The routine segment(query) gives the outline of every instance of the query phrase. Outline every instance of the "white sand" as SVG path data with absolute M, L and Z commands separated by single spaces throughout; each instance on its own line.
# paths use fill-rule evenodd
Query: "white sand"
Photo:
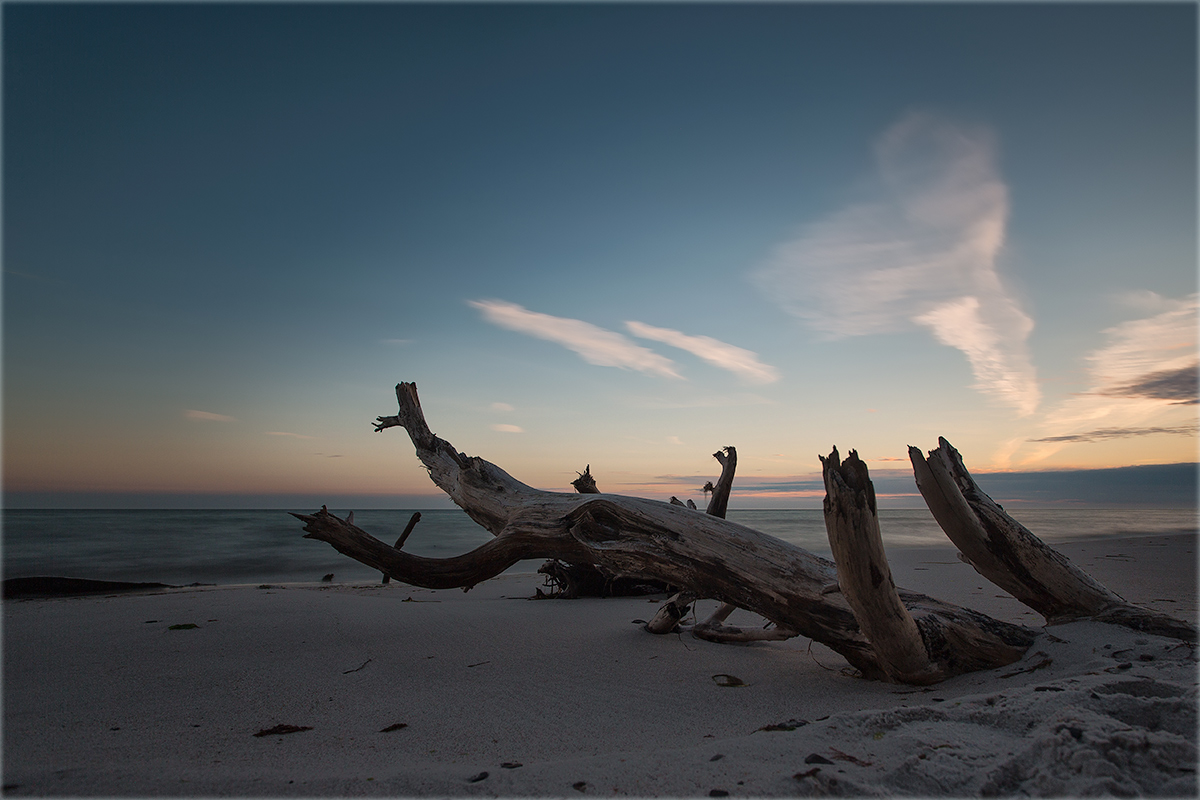
M 1035 643 L 1024 661 L 1007 668 L 966 675 L 927 689 L 857 680 L 839 656 L 805 639 L 745 646 L 715 645 L 684 635 L 650 636 L 633 621 L 650 619 L 657 605 L 646 598 L 530 602 L 538 576 L 505 576 L 464 592 L 422 590 L 399 584 L 359 586 L 218 587 L 147 594 L 5 602 L 4 607 L 4 785 L 8 795 L 168 795 L 707 796 L 715 789 L 733 796 L 831 795 L 1195 795 L 1197 677 L 1194 647 L 1097 623 L 1057 626 Z M 1179 536 L 1077 543 L 1060 549 L 1131 601 L 1196 620 L 1195 537 Z M 898 584 L 1034 627 L 1040 620 L 955 559 L 949 547 L 900 549 L 890 554 Z M 312 728 L 291 734 L 252 735 L 280 724 Z M 733 688 L 716 685 L 716 674 L 733 674 L 749 685 Z M 789 732 L 758 729 L 788 720 L 805 722 Z

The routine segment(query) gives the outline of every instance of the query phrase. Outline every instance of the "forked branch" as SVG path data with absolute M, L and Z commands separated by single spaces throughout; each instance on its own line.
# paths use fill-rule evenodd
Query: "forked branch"
M 1046 618 L 1048 625 L 1086 618 L 1127 626 L 1141 631 L 1193 641 L 1197 638 L 1196 626 L 1161 613 L 1133 605 L 1104 586 L 1020 524 L 978 487 L 959 454 L 944 438 L 939 438 L 939 446 L 925 457 L 917 447 L 908 448 L 918 488 L 939 525 L 967 560 L 979 573 Z

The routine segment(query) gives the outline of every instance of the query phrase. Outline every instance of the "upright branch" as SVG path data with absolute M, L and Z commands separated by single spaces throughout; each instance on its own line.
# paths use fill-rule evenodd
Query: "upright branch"
M 1105 587 L 1021 525 L 977 486 L 958 453 L 944 438 L 939 438 L 939 446 L 925 457 L 917 447 L 908 448 L 917 486 L 938 523 L 963 556 L 979 573 L 1046 618 L 1048 625 L 1086 618 L 1124 625 L 1141 631 L 1196 641 L 1196 626 L 1161 613 L 1136 606 Z
M 852 449 L 845 462 L 841 462 L 836 446 L 827 458 L 821 457 L 826 495 L 823 505 L 828 537 L 837 567 L 838 583 L 857 620 L 878 655 L 883 669 L 892 679 L 912 683 L 927 683 L 940 679 L 939 672 L 932 663 L 915 621 L 900 599 L 884 551 L 878 520 L 875 493 L 865 465 Z
M 414 512 L 411 516 L 407 524 L 402 533 L 398 538 L 394 546 L 398 550 L 402 548 L 408 538 L 421 518 L 421 512 Z M 352 522 L 352 518 L 347 520 Z
M 731 446 L 727 446 L 712 455 L 720 463 L 722 470 L 716 485 L 711 487 L 712 495 L 704 513 L 722 518 L 726 515 L 737 463 L 736 449 Z
M 401 549 L 406 541 L 421 518 L 420 512 L 414 512 L 411 516 L 406 526 L 394 545 L 397 550 Z M 386 584 L 390 582 L 390 577 L 385 573 L 382 579 L 382 583 Z M 353 523 L 353 514 L 351 511 L 346 520 L 347 523 Z

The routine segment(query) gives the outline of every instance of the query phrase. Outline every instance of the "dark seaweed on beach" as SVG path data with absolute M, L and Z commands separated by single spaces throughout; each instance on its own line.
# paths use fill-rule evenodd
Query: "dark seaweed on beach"
M 197 624 L 191 623 L 186 623 L 184 624 L 177 624 L 169 626 L 168 630 L 186 630 L 195 629 L 199 627 Z
M 312 730 L 312 726 L 299 726 L 280 724 L 272 728 L 261 730 L 252 736 L 259 737 L 270 735 L 281 735 L 305 731 Z
M 392 732 L 407 727 L 407 723 L 395 723 L 384 728 L 379 731 L 382 733 Z
M 776 732 L 783 731 L 792 731 L 798 728 L 809 724 L 807 720 L 793 719 L 783 723 L 769 724 L 760 728 L 756 731 Z

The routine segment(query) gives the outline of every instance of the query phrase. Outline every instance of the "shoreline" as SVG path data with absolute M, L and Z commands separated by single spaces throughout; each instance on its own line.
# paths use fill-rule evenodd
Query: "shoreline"
M 1194 647 L 1098 623 L 1082 622 L 1048 628 L 1021 661 L 1004 669 L 965 674 L 929 688 L 854 679 L 839 655 L 804 638 L 749 645 L 719 645 L 676 634 L 655 637 L 639 629 L 663 597 L 529 601 L 542 575 L 501 575 L 468 591 L 419 589 L 404 584 L 320 583 L 188 587 L 154 592 L 11 601 L 4 604 L 5 795 L 488 796 L 710 796 L 872 795 L 965 796 L 991 791 L 1056 796 L 1097 792 L 1195 796 L 1197 679 Z M 1126 598 L 1195 621 L 1195 536 L 1124 538 L 1062 547 L 1065 554 Z M 897 584 L 1035 628 L 1040 620 L 980 578 L 947 547 L 889 550 Z M 715 675 L 734 675 L 746 686 L 721 687 Z M 716 601 L 701 601 L 702 616 Z

